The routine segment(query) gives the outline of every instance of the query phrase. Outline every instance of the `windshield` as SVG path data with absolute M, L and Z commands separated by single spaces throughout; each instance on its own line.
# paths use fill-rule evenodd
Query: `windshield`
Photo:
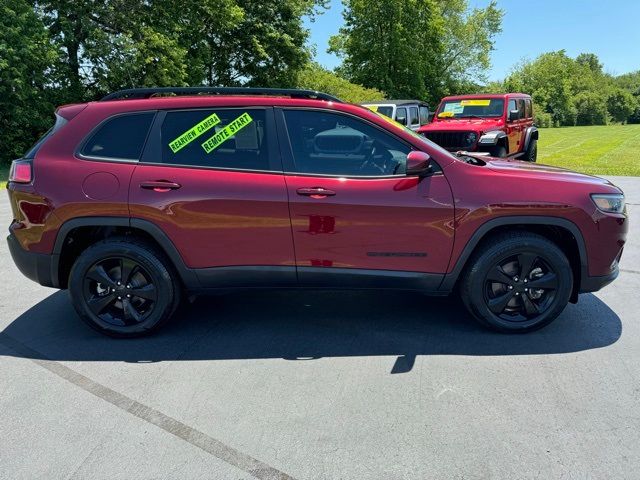
M 453 154 L 424 136 L 386 116 L 374 111 L 378 116 L 386 121 L 393 126 L 411 135 L 415 138 L 419 140 L 441 153 L 458 160 Z
M 438 112 L 438 119 L 455 118 L 486 117 L 502 117 L 504 109 L 504 99 L 498 98 L 488 98 L 486 99 L 468 99 L 454 100 L 443 102 Z

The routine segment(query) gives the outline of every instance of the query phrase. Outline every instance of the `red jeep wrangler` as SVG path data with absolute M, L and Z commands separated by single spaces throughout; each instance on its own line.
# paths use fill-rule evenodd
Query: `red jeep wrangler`
M 466 155 L 457 157 L 409 129 L 360 106 L 343 103 L 328 95 L 310 91 L 265 89 L 171 88 L 126 90 L 106 96 L 102 101 L 59 107 L 54 128 L 11 167 L 8 188 L 13 214 L 8 242 L 13 260 L 24 275 L 46 286 L 69 289 L 71 300 L 80 317 L 95 329 L 113 336 L 136 336 L 156 329 L 172 316 L 185 292 L 190 295 L 232 288 L 335 288 L 406 289 L 440 296 L 457 290 L 470 313 L 485 325 L 501 331 L 526 332 L 549 324 L 581 292 L 596 291 L 615 279 L 628 228 L 623 192 L 606 180 L 551 167 Z
M 440 103 L 434 116 L 433 122 L 420 128 L 418 132 L 434 142 L 450 151 L 486 152 L 495 157 L 510 157 L 535 162 L 537 157 L 537 149 L 538 131 L 533 122 L 532 101 L 530 95 L 515 93 L 494 95 L 469 95 L 445 97 Z

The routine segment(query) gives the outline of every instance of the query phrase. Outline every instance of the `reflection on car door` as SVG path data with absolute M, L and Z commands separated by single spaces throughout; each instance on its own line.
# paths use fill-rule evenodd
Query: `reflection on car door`
M 296 109 L 276 110 L 289 199 L 299 281 L 306 285 L 335 281 L 330 273 L 342 274 L 355 272 L 374 275 L 395 272 L 424 272 L 441 273 L 446 271 L 452 247 L 453 235 L 451 224 L 454 212 L 451 190 L 444 176 L 440 173 L 423 179 L 405 176 L 406 156 L 411 147 L 388 132 L 353 116 L 327 111 Z

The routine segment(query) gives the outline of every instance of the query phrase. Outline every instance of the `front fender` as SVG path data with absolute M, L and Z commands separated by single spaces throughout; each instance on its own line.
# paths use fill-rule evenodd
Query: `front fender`
M 478 141 L 478 146 L 494 146 L 498 144 L 500 140 L 505 139 L 507 136 L 505 132 L 501 130 L 490 131 L 485 133 L 481 135 Z

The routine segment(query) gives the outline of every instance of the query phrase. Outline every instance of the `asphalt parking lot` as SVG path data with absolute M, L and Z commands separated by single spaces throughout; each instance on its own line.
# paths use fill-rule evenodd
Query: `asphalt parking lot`
M 619 280 L 599 293 L 582 295 L 578 305 L 570 305 L 555 323 L 541 331 L 524 336 L 499 335 L 476 326 L 456 299 L 432 299 L 404 293 L 326 292 L 239 293 L 199 300 L 183 309 L 171 324 L 153 338 L 113 341 L 92 331 L 76 318 L 66 293 L 41 287 L 23 277 L 12 263 L 5 242 L 0 243 L 0 274 L 4 282 L 0 294 L 0 478 L 131 479 L 277 479 L 565 479 L 638 478 L 640 470 L 640 232 L 640 178 L 620 177 L 611 179 L 626 191 L 632 223 Z M 10 209 L 5 194 L 0 195 L 0 225 L 10 224 Z

